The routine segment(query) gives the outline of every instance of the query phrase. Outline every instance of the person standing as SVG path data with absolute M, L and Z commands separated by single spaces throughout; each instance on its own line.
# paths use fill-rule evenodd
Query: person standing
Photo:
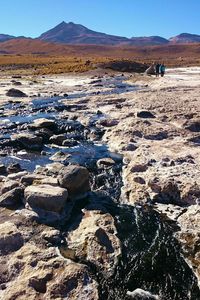
M 161 77 L 164 77 L 165 71 L 166 68 L 164 64 L 161 64 L 160 67 L 160 71 Z
M 160 69 L 160 64 L 158 63 L 156 63 L 155 69 L 156 73 L 156 77 L 159 77 Z

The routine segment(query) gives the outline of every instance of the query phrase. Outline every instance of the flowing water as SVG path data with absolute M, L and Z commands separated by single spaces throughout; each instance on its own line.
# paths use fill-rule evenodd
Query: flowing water
M 88 265 L 91 273 L 99 284 L 100 300 L 114 300 L 131 299 L 126 293 L 141 289 L 138 293 L 133 299 L 187 300 L 200 300 L 200 295 L 196 277 L 185 261 L 181 252 L 181 248 L 174 236 L 177 227 L 165 220 L 149 206 L 144 207 L 124 205 L 120 205 L 120 191 L 123 184 L 121 175 L 122 171 L 122 157 L 109 151 L 106 145 L 101 144 L 100 138 L 95 142 L 90 141 L 85 133 L 85 129 L 90 132 L 91 128 L 86 128 L 77 122 L 71 123 L 67 120 L 60 120 L 59 107 L 63 105 L 60 97 L 33 100 L 31 105 L 25 106 L 18 104 L 8 104 L 1 107 L 0 123 L 1 127 L 0 142 L 5 155 L 0 155 L 0 163 L 7 165 L 18 162 L 24 170 L 34 171 L 37 166 L 42 166 L 53 162 L 51 156 L 59 151 L 70 155 L 64 163 L 76 163 L 88 167 L 91 173 L 91 184 L 94 197 L 82 203 L 82 207 L 76 206 L 73 211 L 72 218 L 62 229 L 66 231 L 75 217 L 81 214 L 81 208 L 89 203 L 96 209 L 102 209 L 108 212 L 114 217 L 119 237 L 122 247 L 122 254 L 113 276 L 109 279 L 95 269 L 95 265 Z M 27 124 L 40 117 L 54 119 L 58 125 L 57 134 L 68 131 L 74 137 L 78 136 L 78 145 L 71 147 L 55 146 L 48 144 L 43 145 L 43 152 L 27 151 L 9 146 L 5 143 L 13 132 L 21 132 Z M 120 93 L 133 90 L 136 87 L 122 84 L 122 77 L 100 82 L 108 89 L 103 93 Z M 117 162 L 112 168 L 100 170 L 96 167 L 96 160 L 109 156 Z M 79 93 L 72 93 L 69 98 L 79 98 L 91 95 L 84 90 Z M 8 110 L 16 110 L 16 114 L 11 116 L 7 115 Z M 142 290 L 150 293 L 142 297 Z M 91 120 L 95 121 L 98 115 L 94 115 Z

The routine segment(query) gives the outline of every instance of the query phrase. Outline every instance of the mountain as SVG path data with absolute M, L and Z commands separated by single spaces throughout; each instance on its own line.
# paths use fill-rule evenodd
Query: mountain
M 140 46 L 157 45 L 162 45 L 170 43 L 168 42 L 170 41 L 162 37 L 158 36 L 151 36 L 149 37 L 133 37 L 131 38 L 132 44 L 133 45 Z
M 200 43 L 200 35 L 195 34 L 183 33 L 181 34 L 176 36 L 169 39 L 170 42 L 178 44 L 176 43 L 183 43 L 181 44 L 190 43 Z
M 8 41 L 9 40 L 15 38 L 15 37 L 10 35 L 4 34 L 0 34 L 0 42 Z
M 73 22 L 65 23 L 67 22 L 63 22 L 58 25 L 52 29 L 42 34 L 38 39 L 44 41 L 60 43 L 67 44 L 95 44 L 114 45 L 126 43 L 129 43 L 129 39 L 125 37 L 121 37 L 98 32 L 89 29 L 84 26 L 79 24 L 74 24 Z
M 200 43 L 200 35 L 195 34 L 183 33 L 174 37 L 170 38 L 169 40 L 159 36 L 135 37 L 130 38 L 112 35 L 91 30 L 86 27 L 82 25 L 71 22 L 67 23 L 63 21 L 55 27 L 42 34 L 35 40 L 40 41 L 53 43 L 65 45 L 96 45 L 119 46 L 135 46 L 139 47 L 154 46 L 158 46 L 174 44 L 179 44 Z M 7 41 L 13 40 L 26 39 L 31 40 L 29 38 L 21 37 L 16 37 L 4 34 L 0 34 L 0 43 Z
M 138 46 L 155 45 L 160 45 L 168 43 L 168 40 L 158 36 L 146 37 L 134 37 L 130 39 L 125 37 L 116 36 L 98 32 L 91 30 L 86 27 L 82 25 L 71 22 L 69 23 L 63 22 L 58 25 L 52 29 L 42 34 L 38 39 L 44 41 L 57 43 L 68 44 L 84 44 L 107 45 L 134 45 Z

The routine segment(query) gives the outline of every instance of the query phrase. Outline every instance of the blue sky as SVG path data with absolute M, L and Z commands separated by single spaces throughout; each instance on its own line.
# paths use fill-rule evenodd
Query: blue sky
M 139 36 L 159 35 L 167 38 L 176 35 L 180 33 L 187 32 L 200 34 L 200 0 L 2 0 L 0 15 L 0 33 L 5 33 L 18 36 L 21 35 L 35 37 L 55 26 L 62 21 L 78 23 L 83 25 L 93 30 L 126 37 Z

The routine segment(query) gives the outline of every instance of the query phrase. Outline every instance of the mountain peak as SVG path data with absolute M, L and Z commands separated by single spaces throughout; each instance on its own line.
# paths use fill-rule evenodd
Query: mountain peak
M 178 35 L 169 39 L 170 42 L 177 43 L 199 43 L 200 41 L 200 35 L 187 33 L 182 33 Z

